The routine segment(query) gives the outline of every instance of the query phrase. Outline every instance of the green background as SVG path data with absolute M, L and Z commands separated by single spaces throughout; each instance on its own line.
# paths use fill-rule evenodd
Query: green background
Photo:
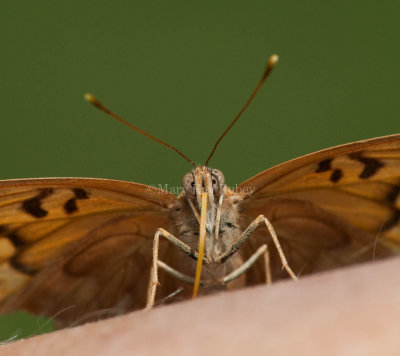
M 84 93 L 91 92 L 112 109 L 141 128 L 179 148 L 194 161 L 203 163 L 218 136 L 238 112 L 260 78 L 269 55 L 279 53 L 280 62 L 252 105 L 222 143 L 210 164 L 225 173 L 228 184 L 233 185 L 273 165 L 316 150 L 356 140 L 400 132 L 399 111 L 399 68 L 400 2 L 396 1 L 206 1 L 19 1 L 3 0 L 0 5 L 0 34 L 1 42 L 0 73 L 1 127 L 0 152 L 2 165 L 0 179 L 31 177 L 68 176 L 113 178 L 151 184 L 180 185 L 181 177 L 192 167 L 173 152 L 132 131 L 96 110 L 82 99 Z M 24 319 L 0 318 L 0 341 L 42 331 L 44 321 L 33 319 L 29 325 Z

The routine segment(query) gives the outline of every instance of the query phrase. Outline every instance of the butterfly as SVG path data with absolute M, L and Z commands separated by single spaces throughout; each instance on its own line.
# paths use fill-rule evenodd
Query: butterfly
M 161 303 L 172 296 L 196 270 L 197 246 L 199 226 L 200 208 L 208 201 L 213 212 L 204 224 L 208 240 L 205 246 L 205 262 L 202 288 L 207 292 L 207 281 L 212 286 L 250 259 L 252 263 L 246 269 L 223 285 L 224 289 L 231 289 L 265 282 L 265 264 L 262 258 L 251 260 L 264 245 L 270 248 L 276 244 L 264 224 L 252 225 L 261 215 L 273 226 L 291 271 L 298 276 L 398 254 L 400 243 L 400 134 L 360 141 L 323 150 L 286 162 L 262 172 L 230 190 L 221 171 L 208 167 L 208 162 L 220 141 L 250 102 L 276 62 L 271 56 L 263 78 L 242 110 L 218 141 L 204 166 L 197 166 L 183 178 L 183 192 L 178 196 L 158 188 L 136 183 L 94 178 L 60 178 L 0 180 L 0 314 L 20 309 L 55 318 L 61 327 L 142 308 L 149 302 L 149 279 L 154 272 L 155 250 L 160 266 L 155 284 L 159 283 L 153 304 Z M 282 255 L 270 252 L 269 263 L 272 280 L 288 278 L 288 272 L 282 268 Z M 237 244 L 237 238 L 250 226 L 254 227 L 251 236 Z M 90 96 L 91 102 L 117 119 L 122 120 Z M 218 268 L 211 264 L 222 256 L 226 259 Z M 185 289 L 175 297 L 184 298 L 189 294 Z M 203 202 L 200 191 L 208 191 Z M 155 246 L 157 232 L 162 235 Z M 181 242 L 170 243 L 177 236 Z

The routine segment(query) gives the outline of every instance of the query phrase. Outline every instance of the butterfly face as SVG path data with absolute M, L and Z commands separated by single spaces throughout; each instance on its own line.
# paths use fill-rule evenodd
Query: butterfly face
M 194 169 L 183 177 L 183 193 L 178 197 L 174 211 L 173 218 L 178 229 L 178 235 L 183 241 L 193 248 L 196 248 L 198 243 L 200 211 L 201 207 L 201 193 L 208 193 L 205 253 L 204 259 L 206 264 L 212 263 L 216 264 L 220 263 L 219 258 L 233 243 L 236 238 L 240 236 L 239 221 L 239 202 L 243 197 L 239 194 L 234 192 L 225 185 L 225 178 L 222 172 L 218 170 L 203 166 L 199 166 Z
M 216 204 L 220 196 L 225 185 L 225 178 L 223 174 L 220 170 L 214 169 L 209 168 L 204 166 L 200 166 L 195 168 L 184 176 L 182 181 L 185 194 L 187 199 L 190 199 L 199 209 L 201 200 L 201 193 L 204 192 L 208 193 L 209 200 L 210 204 Z M 218 199 L 216 202 L 214 198 Z M 195 197 L 195 200 L 192 198 Z

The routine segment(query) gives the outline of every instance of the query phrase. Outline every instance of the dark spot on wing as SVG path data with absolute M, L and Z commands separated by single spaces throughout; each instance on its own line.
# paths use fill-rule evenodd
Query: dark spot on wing
M 76 200 L 81 200 L 88 199 L 89 197 L 88 192 L 81 188 L 75 188 L 74 190 L 73 188 L 74 197 L 67 200 L 65 204 L 64 205 L 64 210 L 65 210 L 67 214 L 71 214 L 78 210 Z
M 19 254 L 15 254 L 9 261 L 10 265 L 15 269 L 22 273 L 33 276 L 34 275 L 37 273 L 37 270 L 31 268 L 23 264 L 18 260 L 19 256 Z
M 76 211 L 77 210 L 77 206 L 76 203 L 75 198 L 70 198 L 64 205 L 64 209 L 68 215 Z
M 330 181 L 334 183 L 336 183 L 342 178 L 343 174 L 342 170 L 338 169 L 335 169 L 332 173 L 330 177 Z
M 14 231 L 9 233 L 8 232 L 7 236 L 14 246 L 15 247 L 21 247 L 25 245 L 26 243 L 21 236 L 20 236 Z
M 390 191 L 388 193 L 386 197 L 386 200 L 390 203 L 395 203 L 400 192 L 400 185 L 394 185 Z
M 47 211 L 41 207 L 42 200 L 49 196 L 53 193 L 53 189 L 49 188 L 44 188 L 46 189 L 41 189 L 40 193 L 34 197 L 30 199 L 26 200 L 22 203 L 22 207 L 25 212 L 37 218 L 41 218 L 45 217 L 48 213 L 48 211 Z
M 399 209 L 395 209 L 391 218 L 383 225 L 381 230 L 384 231 L 385 231 L 391 228 L 397 224 L 399 222 L 400 218 L 400 211 Z
M 3 237 L 7 237 L 14 247 L 19 248 L 27 244 L 27 242 L 14 230 L 15 231 L 11 231 L 4 225 L 0 225 L 0 234 L 4 235 L 3 236 Z
M 317 170 L 314 172 L 318 173 L 325 172 L 331 170 L 331 165 L 332 159 L 330 158 L 319 162 Z
M 76 198 L 81 200 L 84 199 L 88 199 L 89 197 L 88 192 L 81 188 L 74 188 L 73 191 L 75 195 Z
M 364 168 L 362 172 L 360 173 L 359 178 L 363 179 L 367 179 L 371 177 L 376 174 L 379 170 L 380 168 L 384 167 L 384 164 L 380 161 L 376 159 L 368 157 L 364 157 L 359 154 L 351 154 L 349 157 L 354 160 L 358 161 L 364 164 Z

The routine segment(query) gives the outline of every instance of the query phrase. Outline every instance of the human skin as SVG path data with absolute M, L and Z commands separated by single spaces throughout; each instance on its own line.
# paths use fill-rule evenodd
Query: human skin
M 0 356 L 94 355 L 100 356 L 139 355 L 334 355 L 399 355 L 400 343 L 400 258 L 394 258 L 386 261 L 366 264 L 303 278 L 299 282 L 287 281 L 276 283 L 271 286 L 261 286 L 199 298 L 194 300 L 156 308 L 150 311 L 139 311 L 118 317 L 58 331 L 11 343 L 0 348 Z

